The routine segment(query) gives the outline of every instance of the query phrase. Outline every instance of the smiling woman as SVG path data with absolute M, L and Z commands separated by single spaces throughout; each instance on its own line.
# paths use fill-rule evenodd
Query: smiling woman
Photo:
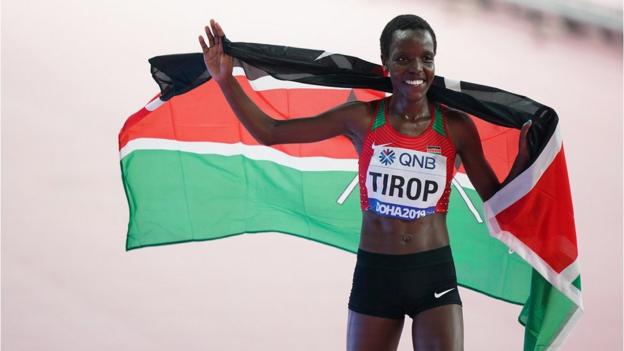
M 434 31 L 424 21 L 423 28 L 414 29 L 396 30 L 391 33 L 390 45 L 383 44 L 381 59 L 385 69 L 390 72 L 395 88 L 394 95 L 401 95 L 404 100 L 414 100 L 426 102 L 425 95 L 435 76 L 435 67 L 434 60 L 436 44 Z M 415 111 L 405 110 L 404 118 L 415 121 L 419 118 Z M 423 109 L 415 104 L 412 108 Z M 388 51 L 383 51 L 386 46 Z
M 412 340 L 415 349 L 463 350 L 463 323 L 461 302 L 446 223 L 446 218 L 456 155 L 461 156 L 466 171 L 480 196 L 486 200 L 502 186 L 484 157 L 476 127 L 467 115 L 429 100 L 427 93 L 435 78 L 434 60 L 437 44 L 434 31 L 425 20 L 415 15 L 401 15 L 390 21 L 384 29 L 380 38 L 382 63 L 392 82 L 392 96 L 368 102 L 354 101 L 311 117 L 277 121 L 266 114 L 249 98 L 233 75 L 233 60 L 224 50 L 225 32 L 214 19 L 205 29 L 208 42 L 199 37 L 205 64 L 212 78 L 216 81 L 236 116 L 258 142 L 265 145 L 312 142 L 348 134 L 359 155 L 359 179 L 363 219 L 357 260 L 349 303 L 347 346 L 348 350 L 393 350 L 397 348 L 406 314 L 412 318 Z M 526 168 L 529 158 L 526 137 L 530 124 L 525 124 L 520 134 L 519 152 L 507 178 L 513 178 Z M 395 162 L 395 157 L 402 159 L 416 162 Z

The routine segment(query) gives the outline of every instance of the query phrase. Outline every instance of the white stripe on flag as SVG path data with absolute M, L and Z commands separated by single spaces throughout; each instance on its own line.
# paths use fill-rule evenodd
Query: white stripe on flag
M 180 151 L 201 154 L 214 154 L 224 156 L 236 156 L 241 155 L 253 160 L 270 161 L 288 167 L 302 171 L 340 171 L 357 172 L 357 159 L 341 159 L 325 157 L 302 157 L 292 156 L 271 147 L 260 145 L 247 145 L 239 142 L 233 144 L 209 142 L 186 142 L 168 139 L 148 138 L 138 138 L 127 143 L 120 151 L 120 159 L 124 158 L 133 152 L 139 150 L 165 150 Z
M 484 203 L 484 207 L 489 207 L 491 212 L 495 216 L 510 206 L 518 201 L 532 190 L 543 174 L 548 168 L 561 149 L 562 142 L 559 130 L 559 126 L 557 126 L 553 134 L 542 152 L 531 166 L 524 171 L 504 187 L 492 196 L 489 200 Z
M 475 190 L 474 186 L 470 181 L 467 175 L 467 174 L 460 172 L 456 172 L 454 179 L 455 180 L 464 188 Z
M 445 87 L 448 89 L 453 90 L 459 92 L 461 92 L 461 85 L 459 80 L 455 80 L 448 78 L 445 77 L 444 79 Z
M 543 150 L 533 164 L 488 200 L 484 204 L 484 214 L 486 218 L 486 223 L 491 234 L 504 243 L 526 261 L 550 283 L 581 308 L 583 304 L 580 290 L 571 284 L 578 277 L 579 271 L 577 262 L 578 258 L 561 272 L 557 272 L 535 252 L 512 233 L 501 229 L 495 216 L 521 199 L 530 192 L 561 150 L 562 142 L 558 125 L 553 134 Z
M 574 271 L 579 272 L 577 261 L 575 261 L 562 272 L 558 273 L 545 261 L 523 242 L 510 232 L 502 230 L 488 207 L 484 208 L 486 223 L 492 236 L 504 243 L 527 262 L 547 280 L 551 285 L 555 287 L 578 306 L 582 309 L 583 303 L 581 293 L 582 292 L 571 283 L 579 276 L 570 277 Z
M 322 51 L 324 52 L 320 54 L 314 61 L 316 61 L 322 59 L 322 58 L 330 56 L 335 55 L 335 53 L 328 52 L 326 51 Z
M 338 204 L 342 205 L 348 197 L 353 191 L 358 183 L 358 175 L 356 174 L 350 183 L 341 194 L 337 200 Z
M 478 223 L 483 223 L 483 220 L 480 215 L 478 211 L 475 207 L 466 193 L 463 188 L 459 181 L 458 181 L 455 176 L 452 180 L 452 184 L 453 184 L 464 201 L 469 209 L 472 213 Z
M 250 84 L 255 91 L 260 91 L 278 89 L 319 89 L 326 90 L 330 89 L 335 90 L 352 90 L 349 88 L 332 87 L 309 84 L 302 83 L 291 81 L 287 81 L 276 79 L 269 75 L 252 80 L 248 80 Z M 238 66 L 233 68 L 233 76 L 245 76 L 245 73 L 242 67 Z
M 150 112 L 155 110 L 163 104 L 165 102 L 159 97 L 158 97 L 149 102 L 147 105 L 145 105 L 146 110 L 150 111 Z

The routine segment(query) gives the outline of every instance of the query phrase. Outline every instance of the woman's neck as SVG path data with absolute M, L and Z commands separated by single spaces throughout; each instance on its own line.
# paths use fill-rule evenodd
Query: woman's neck
M 421 118 L 430 115 L 428 101 L 426 97 L 420 100 L 414 101 L 410 101 L 394 95 L 390 97 L 389 107 L 391 112 L 407 119 L 413 120 Z

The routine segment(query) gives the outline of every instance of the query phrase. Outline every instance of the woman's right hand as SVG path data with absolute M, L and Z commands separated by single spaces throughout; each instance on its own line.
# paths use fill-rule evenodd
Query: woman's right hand
M 213 79 L 218 83 L 220 83 L 224 81 L 232 75 L 233 62 L 232 57 L 224 53 L 222 40 L 225 35 L 220 25 L 213 19 L 211 19 L 210 26 L 205 26 L 205 31 L 208 39 L 209 45 L 207 45 L 202 35 L 199 36 L 199 41 L 202 48 L 204 61 L 208 71 Z
M 205 30 L 209 45 L 204 40 L 203 36 L 199 36 L 199 42 L 202 48 L 204 61 L 209 73 L 219 86 L 234 113 L 245 127 L 259 143 L 265 145 L 312 142 L 323 140 L 345 133 L 355 134 L 362 140 L 373 115 L 371 104 L 357 101 L 347 103 L 313 117 L 303 118 L 294 118 L 286 120 L 275 120 L 265 113 L 245 92 L 238 82 L 232 78 L 233 60 L 231 56 L 224 53 L 223 46 L 223 39 L 225 35 L 220 25 L 212 19 L 209 26 L 205 26 Z

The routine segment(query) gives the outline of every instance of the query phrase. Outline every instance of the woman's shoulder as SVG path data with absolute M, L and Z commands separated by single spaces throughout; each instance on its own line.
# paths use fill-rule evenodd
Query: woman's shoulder
M 448 128 L 450 133 L 453 134 L 461 133 L 461 131 L 465 131 L 467 128 L 470 129 L 476 128 L 474 123 L 468 114 L 464 112 L 450 107 L 442 104 L 438 104 L 446 121 L 447 128 Z
M 445 117 L 447 129 L 452 142 L 459 151 L 467 143 L 471 144 L 479 140 L 476 126 L 470 115 L 462 111 L 443 105 L 439 105 Z
M 356 116 L 362 117 L 366 115 L 374 115 L 380 103 L 384 99 L 379 99 L 375 100 L 367 101 L 355 100 L 344 103 L 337 108 L 342 108 L 344 112 L 352 114 Z
M 345 103 L 336 108 L 339 109 L 342 116 L 352 131 L 358 134 L 365 134 L 376 114 L 382 100 L 381 98 L 377 100 L 365 101 L 356 100 Z
M 457 123 L 465 122 L 465 120 L 470 120 L 470 118 L 468 114 L 462 111 L 453 108 L 443 104 L 438 103 L 437 105 L 443 113 L 444 116 L 450 121 Z

